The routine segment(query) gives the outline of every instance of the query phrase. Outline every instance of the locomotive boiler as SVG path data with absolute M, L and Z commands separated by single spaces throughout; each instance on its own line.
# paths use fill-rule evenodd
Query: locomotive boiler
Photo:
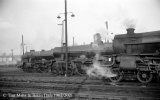
M 115 60 L 115 62 L 113 66 L 111 66 L 113 72 L 114 72 L 118 75 L 115 77 L 111 77 L 110 80 L 114 82 L 118 82 L 120 81 L 126 76 L 136 77 L 139 81 L 143 83 L 147 83 L 151 81 L 154 75 L 159 81 L 160 73 L 160 31 L 147 32 L 143 33 L 134 33 L 134 28 L 128 28 L 127 30 L 127 34 L 115 35 L 113 42 L 113 52 Z

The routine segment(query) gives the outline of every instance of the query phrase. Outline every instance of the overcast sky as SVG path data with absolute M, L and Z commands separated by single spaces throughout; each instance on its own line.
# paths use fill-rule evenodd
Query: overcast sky
M 72 38 L 75 37 L 75 43 L 80 45 L 84 43 L 88 44 L 93 41 L 93 35 L 96 33 L 102 33 L 103 39 L 107 37 L 106 33 L 107 33 L 105 22 L 108 21 L 108 31 L 109 33 L 113 32 L 115 34 L 122 34 L 126 33 L 125 27 L 126 28 L 128 24 L 134 24 L 136 29 L 135 32 L 140 32 L 155 31 L 160 30 L 160 0 L 67 0 L 68 4 L 68 12 L 73 12 L 75 15 L 75 17 L 70 17 L 70 14 L 68 14 L 68 29 L 69 45 L 72 45 Z M 21 37 L 23 33 L 25 43 L 28 47 L 28 50 L 32 49 L 39 50 L 44 49 L 49 50 L 57 46 L 61 46 L 61 26 L 57 25 L 61 23 L 64 19 L 64 15 L 61 15 L 61 19 L 57 19 L 58 13 L 64 13 L 64 0 L 0 0 L 0 54 L 6 52 L 7 54 L 11 53 L 11 49 L 13 49 L 15 54 L 21 54 Z M 108 35 L 112 38 L 114 36 Z

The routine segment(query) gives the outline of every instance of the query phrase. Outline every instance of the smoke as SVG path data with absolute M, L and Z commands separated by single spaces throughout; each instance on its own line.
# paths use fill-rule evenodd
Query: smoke
M 99 78 L 106 77 L 104 78 L 115 77 L 116 75 L 115 73 L 114 75 L 109 67 L 106 66 L 108 65 L 104 66 L 106 65 L 102 63 L 99 61 L 102 57 L 103 58 L 100 54 L 100 48 L 96 41 L 92 44 L 92 47 L 95 51 L 96 54 L 94 59 L 93 62 L 92 66 L 87 69 L 86 72 L 89 77 L 95 77 Z
M 104 78 L 114 77 L 117 75 L 112 73 L 110 68 L 106 67 L 103 67 L 98 61 L 94 61 L 92 66 L 89 68 L 88 68 L 86 72 L 89 77 L 95 77 L 99 78 L 106 77 Z
M 129 28 L 134 28 L 135 29 L 137 21 L 134 19 L 126 19 L 123 21 L 123 24 L 127 30 Z

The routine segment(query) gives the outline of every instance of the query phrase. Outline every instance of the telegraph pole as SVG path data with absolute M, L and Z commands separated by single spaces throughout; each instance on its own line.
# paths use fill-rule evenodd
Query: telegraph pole
M 73 47 L 74 45 L 74 36 L 73 38 Z
M 11 49 L 12 55 L 11 54 L 12 58 L 12 64 L 13 62 L 13 49 Z
M 21 46 L 22 44 L 22 50 L 24 56 L 24 46 L 23 35 L 22 36 L 22 42 Z
M 65 0 L 65 41 L 66 45 L 65 43 L 66 51 L 65 53 L 66 57 L 66 71 L 65 75 L 67 78 L 68 70 L 68 40 L 67 27 L 67 0 Z
M 67 17 L 67 13 L 71 13 L 72 14 L 71 17 L 72 17 L 76 16 L 71 12 L 67 12 L 67 0 L 65 0 L 65 13 L 61 13 L 59 14 L 64 14 L 65 16 L 65 20 L 64 18 L 65 24 L 65 63 L 66 71 L 65 76 L 67 76 L 68 72 L 68 40 L 67 27 L 67 20 L 68 22 Z M 61 18 L 59 15 L 57 18 Z

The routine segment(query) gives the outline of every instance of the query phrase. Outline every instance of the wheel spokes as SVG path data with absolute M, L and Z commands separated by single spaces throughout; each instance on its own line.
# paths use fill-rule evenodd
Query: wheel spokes
M 149 72 L 143 71 L 139 71 L 137 74 L 137 79 L 142 83 L 147 83 L 151 81 L 153 77 L 153 75 Z
M 117 76 L 113 77 L 108 78 L 110 79 L 110 81 L 114 82 L 118 82 L 122 80 L 123 76 L 121 72 L 118 70 L 113 70 L 112 69 L 113 73 L 117 74 Z

